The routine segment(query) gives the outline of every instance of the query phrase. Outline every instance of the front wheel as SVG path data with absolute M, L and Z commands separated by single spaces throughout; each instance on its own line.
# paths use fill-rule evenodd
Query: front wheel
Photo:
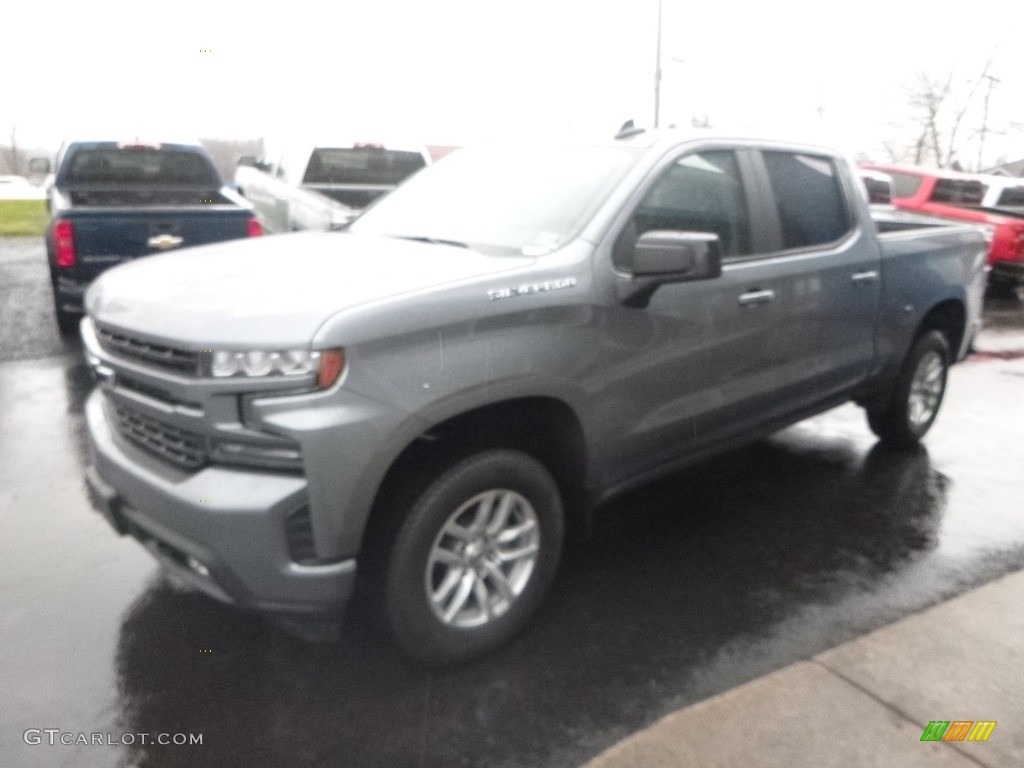
M 883 402 L 867 407 L 867 418 L 872 431 L 885 442 L 893 445 L 907 447 L 917 445 L 935 421 L 945 393 L 950 356 L 949 346 L 944 336 L 936 331 L 930 331 L 919 337 L 911 348 L 900 374 L 895 383 L 889 398 Z
M 401 647 L 413 657 L 431 666 L 461 663 L 481 655 L 508 641 L 524 626 L 547 592 L 559 562 L 563 536 L 563 509 L 557 485 L 547 469 L 528 454 L 510 450 L 489 450 L 472 456 L 449 467 L 414 500 L 394 538 L 387 557 L 385 585 L 385 608 L 390 629 Z

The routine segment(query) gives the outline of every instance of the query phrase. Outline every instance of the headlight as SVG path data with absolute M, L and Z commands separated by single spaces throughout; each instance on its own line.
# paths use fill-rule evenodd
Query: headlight
M 294 377 L 316 375 L 318 389 L 326 389 L 336 382 L 344 367 L 344 351 L 339 349 L 320 351 L 297 350 L 275 351 L 252 350 L 243 352 L 233 351 L 215 351 L 210 354 L 210 372 L 215 379 L 235 376 L 256 377 L 287 376 Z

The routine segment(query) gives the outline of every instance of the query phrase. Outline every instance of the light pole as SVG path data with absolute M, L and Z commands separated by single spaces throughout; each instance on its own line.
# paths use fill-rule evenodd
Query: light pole
M 654 88 L 654 128 L 659 128 L 660 106 L 660 91 L 662 75 L 661 63 L 662 61 L 661 51 L 662 37 L 662 10 L 663 0 L 658 0 L 658 11 L 656 53 L 655 79 Z

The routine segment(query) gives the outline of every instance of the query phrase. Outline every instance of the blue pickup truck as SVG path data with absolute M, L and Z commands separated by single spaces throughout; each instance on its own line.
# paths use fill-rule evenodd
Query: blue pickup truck
M 250 203 L 226 186 L 202 145 L 191 143 L 153 143 L 102 141 L 75 141 L 66 143 L 59 152 L 54 182 L 48 191 L 48 206 L 52 219 L 45 238 L 58 326 L 63 334 L 75 330 L 83 312 L 82 301 L 86 289 L 101 272 L 120 263 L 174 249 L 263 234 Z

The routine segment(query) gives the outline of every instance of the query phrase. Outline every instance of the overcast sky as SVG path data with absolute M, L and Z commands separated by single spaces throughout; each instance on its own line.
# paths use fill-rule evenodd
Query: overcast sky
M 651 124 L 658 0 L 519 0 L 515 2 L 378 0 L 288 0 L 282 3 L 55 1 L 5 7 L 0 43 L 0 144 L 16 122 L 21 144 L 56 148 L 62 138 L 85 134 L 249 138 L 305 130 L 352 140 L 399 139 L 432 144 L 457 144 L 500 136 L 569 130 L 610 132 L 628 118 Z M 664 0 L 662 124 L 689 125 L 693 116 L 706 117 L 715 127 L 790 134 L 877 156 L 881 140 L 901 137 L 908 126 L 905 89 L 921 70 L 942 78 L 952 70 L 960 83 L 979 76 L 988 58 L 1000 83 L 991 95 L 990 124 L 1012 135 L 990 137 L 985 160 L 1024 158 L 1024 56 L 1020 55 L 1024 10 L 1016 3 L 979 1 L 969 5 L 899 0 L 834 3 Z M 978 109 L 960 130 L 968 137 L 979 127 L 983 89 L 974 97 Z

